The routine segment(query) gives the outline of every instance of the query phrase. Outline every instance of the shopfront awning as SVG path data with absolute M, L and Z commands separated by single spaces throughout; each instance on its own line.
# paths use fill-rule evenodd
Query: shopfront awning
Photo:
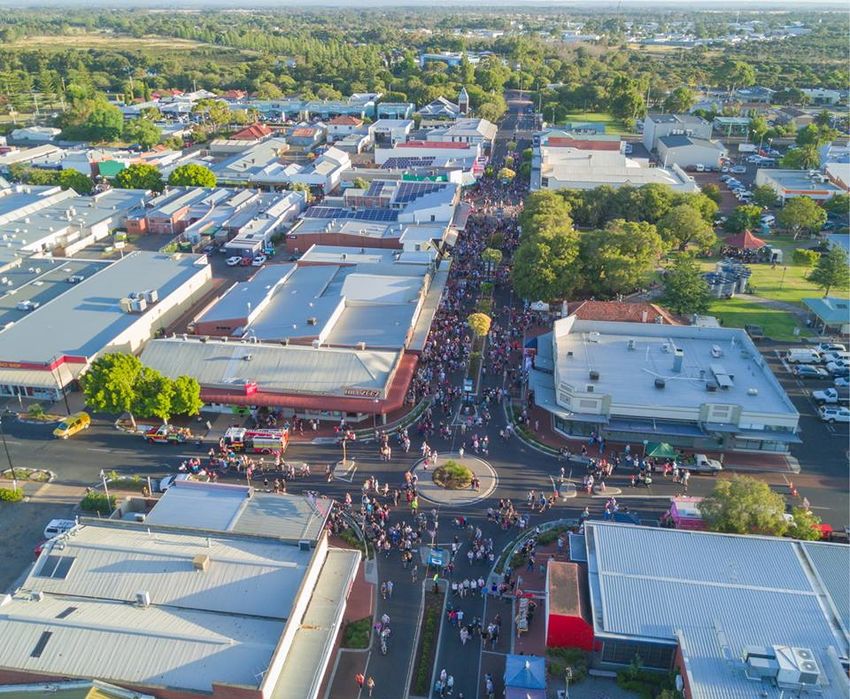
M 60 383 L 66 387 L 74 381 L 85 367 L 83 364 L 75 365 L 64 364 L 52 371 L 48 370 L 20 369 L 0 369 L 0 385 L 23 387 L 27 387 L 35 389 L 60 390 Z
M 738 430 L 734 435 L 736 439 L 740 439 L 757 440 L 789 444 L 802 443 L 801 438 L 796 434 L 789 432 L 762 430 Z
M 696 424 L 674 423 L 659 421 L 636 420 L 619 418 L 612 418 L 608 424 L 607 429 L 609 433 L 613 431 L 637 433 L 646 437 L 655 436 L 666 436 L 705 437 L 706 433 Z

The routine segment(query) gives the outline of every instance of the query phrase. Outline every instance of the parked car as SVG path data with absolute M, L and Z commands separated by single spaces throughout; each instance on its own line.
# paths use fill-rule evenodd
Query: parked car
M 830 376 L 829 372 L 821 367 L 816 367 L 808 365 L 802 365 L 795 367 L 794 374 L 797 378 L 804 379 L 828 379 Z
M 742 165 L 738 165 L 731 168 L 731 172 L 734 174 L 745 174 L 747 170 L 748 169 L 744 166 Z
M 834 379 L 833 384 L 836 388 L 845 388 L 850 387 L 850 378 L 846 377 L 839 377 Z
M 218 247 L 216 245 L 210 244 L 205 246 L 201 251 L 205 254 L 211 254 L 217 251 Z
M 158 485 L 159 492 L 164 493 L 177 481 L 186 481 L 192 479 L 189 473 L 181 473 L 180 474 L 170 475 L 161 479 Z
M 845 373 L 850 367 L 850 361 L 841 359 L 835 361 L 831 361 L 826 364 L 826 369 L 832 376 L 845 375 Z
M 18 303 L 16 306 L 17 309 L 23 311 L 27 311 L 27 312 L 35 310 L 40 306 L 40 303 L 29 300 L 25 300 Z
M 765 214 L 760 217 L 760 222 L 764 225 L 773 225 L 775 222 L 775 216 L 771 214 Z
M 238 256 L 233 256 L 226 259 L 226 264 L 231 267 L 235 266 L 239 266 L 242 262 L 242 257 Z
M 826 342 L 815 345 L 815 349 L 820 352 L 831 352 L 835 351 L 840 352 L 846 352 L 846 345 L 839 343 L 833 343 Z
M 786 359 L 789 364 L 818 364 L 822 362 L 820 354 L 815 349 L 802 348 L 791 348 L 786 355 Z
M 84 280 L 86 276 L 82 275 L 71 275 L 66 279 L 67 283 L 74 284 L 78 283 Z
M 836 422 L 850 423 L 850 408 L 844 407 L 830 407 L 824 406 L 819 409 L 819 416 L 822 421 L 832 424 Z
M 838 350 L 833 350 L 822 353 L 822 361 L 826 363 L 831 363 L 842 362 L 846 364 L 850 358 L 850 353 Z
M 253 266 L 257 267 L 261 266 L 266 262 L 268 258 L 264 255 L 259 255 L 254 257 L 251 263 Z
M 43 532 L 44 538 L 49 540 L 66 532 L 73 528 L 77 524 L 75 520 L 57 519 L 53 519 L 48 523 Z
M 90 428 L 91 422 L 90 416 L 84 412 L 80 412 L 68 416 L 61 421 L 53 431 L 53 435 L 62 439 L 67 439 L 77 433 Z
M 843 367 L 838 367 L 834 370 L 830 372 L 833 378 L 846 378 L 850 377 L 850 367 L 845 366 Z
M 829 388 L 822 390 L 812 392 L 812 398 L 817 405 L 847 405 L 850 401 L 850 389 L 844 387 L 842 388 Z

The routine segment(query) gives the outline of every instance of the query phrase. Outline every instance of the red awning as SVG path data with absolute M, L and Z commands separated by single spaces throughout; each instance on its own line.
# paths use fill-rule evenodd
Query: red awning
M 759 249 L 767 245 L 765 241 L 752 234 L 748 229 L 743 232 L 726 238 L 725 240 L 725 244 L 731 247 L 748 250 L 752 250 Z
M 329 395 L 316 395 L 269 393 L 260 388 L 254 393 L 248 396 L 242 391 L 201 388 L 201 399 L 208 403 L 217 403 L 227 405 L 236 405 L 292 408 L 298 410 L 333 411 L 372 414 L 387 414 L 403 407 L 409 385 L 418 362 L 418 356 L 405 353 L 390 385 L 386 400 Z

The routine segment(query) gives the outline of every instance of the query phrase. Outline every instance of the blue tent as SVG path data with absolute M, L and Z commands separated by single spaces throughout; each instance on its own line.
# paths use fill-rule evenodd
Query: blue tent
M 546 689 L 546 677 L 545 658 L 537 656 L 508 654 L 506 658 L 506 666 L 504 678 L 506 687 L 533 689 Z

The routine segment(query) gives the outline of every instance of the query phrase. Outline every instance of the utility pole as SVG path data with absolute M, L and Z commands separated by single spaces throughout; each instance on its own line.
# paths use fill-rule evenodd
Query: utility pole
M 13 491 L 18 491 L 18 486 L 15 469 L 12 462 L 5 435 L 5 431 L 3 427 L 3 419 L 4 415 L 0 415 L 0 437 L 2 441 L 11 474 L 12 475 Z

